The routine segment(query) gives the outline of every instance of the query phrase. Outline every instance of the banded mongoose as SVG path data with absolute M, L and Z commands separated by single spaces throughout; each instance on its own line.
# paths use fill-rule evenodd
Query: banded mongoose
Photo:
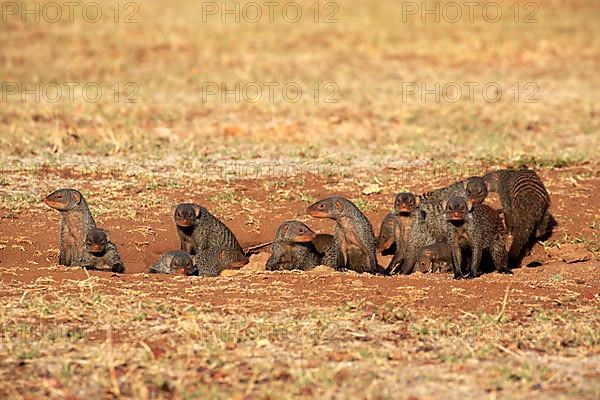
M 440 272 L 448 272 L 452 271 L 452 253 L 450 247 L 446 241 L 439 241 L 423 248 L 416 264 L 416 268 L 422 272 L 429 272 L 433 273 Z
M 204 250 L 213 248 L 239 250 L 243 255 L 243 250 L 235 236 L 231 230 L 217 218 L 210 214 L 207 209 L 196 204 L 188 203 L 177 204 L 174 214 L 174 219 L 177 231 L 181 244 L 181 250 L 187 252 L 191 255 L 198 255 Z
M 161 256 L 151 267 L 150 265 L 148 272 L 153 273 L 172 274 L 189 276 L 198 275 L 198 270 L 194 264 L 192 257 L 184 251 L 168 251 Z
M 394 239 L 396 243 L 396 250 L 387 270 L 394 273 L 404 262 L 410 244 L 415 245 L 413 234 L 413 226 L 415 223 L 415 214 L 422 212 L 418 209 L 419 201 L 412 192 L 401 192 L 396 195 L 394 201 L 394 209 L 395 221 L 393 225 L 394 229 Z M 415 253 L 419 252 L 421 248 L 414 248 Z
M 79 265 L 85 268 L 103 271 L 110 271 L 118 273 L 123 273 L 125 269 L 115 244 L 109 240 L 107 234 L 104 230 L 95 228 L 89 230 L 86 235 L 85 243 L 81 258 L 80 257 Z
M 486 252 L 491 257 L 495 271 L 512 274 L 506 267 L 507 257 L 505 246 L 506 232 L 498 213 L 487 205 L 479 204 L 474 205 L 462 197 L 454 196 L 449 199 L 445 206 L 448 223 L 450 229 L 448 239 L 452 254 L 454 276 L 458 279 L 464 277 L 461 267 L 462 263 L 463 250 L 468 248 L 470 252 L 470 270 L 466 277 L 474 278 L 481 274 L 481 263 L 482 257 Z
M 359 272 L 377 273 L 382 271 L 378 265 L 375 252 L 376 248 L 376 241 L 371 223 L 353 203 L 347 199 L 340 196 L 332 196 L 319 201 L 309 206 L 307 210 L 310 215 L 317 218 L 329 218 L 335 220 L 334 247 L 333 253 L 336 260 L 336 269 L 350 269 Z
M 96 224 L 89 209 L 87 202 L 81 193 L 74 189 L 60 189 L 46 196 L 43 202 L 50 207 L 59 211 L 61 215 L 60 234 L 60 247 L 59 264 L 66 266 L 79 266 L 79 261 L 82 255 L 85 242 L 85 238 L 88 231 L 96 227 Z
M 198 276 L 211 277 L 219 276 L 222 271 L 226 269 L 240 269 L 249 262 L 248 258 L 244 255 L 243 251 L 237 249 L 213 247 L 203 251 L 201 254 L 193 256 L 194 264 L 198 271 Z
M 488 173 L 481 178 L 485 184 L 487 191 L 498 193 L 502 207 L 505 222 L 508 232 L 513 239 L 508 254 L 508 265 L 512 267 L 518 266 L 522 258 L 531 248 L 537 238 L 544 238 L 549 234 L 555 222 L 549 210 L 551 201 L 548 193 L 542 181 L 535 171 L 527 169 L 506 169 Z M 481 181 L 474 179 L 470 186 L 481 185 Z
M 310 228 L 301 222 L 292 220 L 283 222 L 278 229 L 272 247 L 272 252 L 266 264 L 266 270 L 306 270 L 314 268 L 320 264 L 320 255 L 312 242 L 317 236 Z

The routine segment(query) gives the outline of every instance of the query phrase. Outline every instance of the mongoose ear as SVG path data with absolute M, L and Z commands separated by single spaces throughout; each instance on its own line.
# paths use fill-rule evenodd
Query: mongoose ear
M 338 200 L 335 201 L 335 205 L 336 209 L 340 212 L 343 211 L 343 207 L 342 203 Z
M 447 200 L 443 200 L 442 203 L 442 210 L 446 210 L 447 206 L 447 202 L 448 204 Z
M 75 204 L 79 204 L 81 200 L 81 195 L 80 193 L 76 191 L 72 191 L 71 193 L 73 201 Z
M 289 225 L 286 223 L 281 226 L 281 233 L 285 235 L 287 232 L 289 228 Z
M 419 206 L 421 201 L 421 197 L 419 196 L 415 196 L 415 206 Z
M 201 207 L 197 205 L 194 204 L 193 206 L 195 213 L 196 218 L 200 217 L 201 211 Z
M 225 249 L 221 249 L 219 253 L 219 257 L 222 261 L 225 260 L 226 256 L 226 251 Z

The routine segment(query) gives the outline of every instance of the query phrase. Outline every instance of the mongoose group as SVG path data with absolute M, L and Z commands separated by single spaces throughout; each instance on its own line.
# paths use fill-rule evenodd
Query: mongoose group
M 271 246 L 271 254 L 266 264 L 266 270 L 308 270 L 320 265 L 326 265 L 341 271 L 347 270 L 376 274 L 409 274 L 415 271 L 428 272 L 452 272 L 455 278 L 474 278 L 485 272 L 492 271 L 511 274 L 538 239 L 547 237 L 556 222 L 550 213 L 550 197 L 542 181 L 532 169 L 505 169 L 491 172 L 481 177 L 472 177 L 439 189 L 418 195 L 408 192 L 399 193 L 395 196 L 392 211 L 384 218 L 377 238 L 370 222 L 354 203 L 341 196 L 333 196 L 318 201 L 307 208 L 307 213 L 314 218 L 328 218 L 336 221 L 333 234 L 317 234 L 302 222 L 293 220 L 281 223 Z M 166 252 L 147 271 L 153 273 L 210 276 L 218 276 L 224 269 L 239 269 L 250 261 L 232 231 L 204 207 L 191 203 L 182 203 L 175 207 L 173 219 L 180 242 L 180 249 Z M 115 244 L 111 242 L 109 232 L 98 228 L 82 194 L 76 189 L 59 189 L 46 197 L 43 202 L 61 213 L 59 264 L 122 273 L 126 270 Z M 498 194 L 503 209 L 497 211 L 484 203 L 490 191 Z M 393 256 L 387 268 L 378 264 L 376 252 Z

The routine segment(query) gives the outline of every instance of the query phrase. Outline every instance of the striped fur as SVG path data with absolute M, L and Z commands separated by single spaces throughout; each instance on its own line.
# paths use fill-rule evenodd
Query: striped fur
M 530 250 L 536 238 L 544 236 L 551 227 L 552 216 L 549 211 L 550 203 L 550 197 L 542 181 L 535 171 L 527 169 L 516 170 L 508 169 L 488 173 L 483 178 L 490 192 L 498 193 L 502 205 L 506 227 L 513 238 L 508 257 L 509 265 L 514 266 L 518 265 L 525 253 Z

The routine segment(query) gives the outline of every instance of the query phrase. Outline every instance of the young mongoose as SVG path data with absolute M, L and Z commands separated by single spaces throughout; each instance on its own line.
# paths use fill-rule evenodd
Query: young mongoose
M 429 272 L 433 273 L 438 272 L 447 272 L 452 271 L 452 255 L 450 247 L 446 241 L 440 241 L 423 248 L 416 264 L 421 272 Z
M 449 199 L 445 206 L 448 223 L 450 228 L 448 242 L 451 248 L 453 263 L 453 270 L 455 278 L 459 279 L 463 277 L 463 273 L 461 269 L 462 264 L 463 250 L 470 249 L 470 270 L 467 277 L 473 278 L 479 276 L 481 272 L 481 262 L 484 252 L 491 256 L 495 271 L 512 274 L 506 267 L 507 257 L 505 246 L 506 232 L 501 220 L 496 211 L 486 205 L 473 204 L 461 197 L 454 196 Z
M 556 223 L 549 210 L 550 204 L 550 197 L 541 179 L 533 170 L 525 169 L 507 169 L 488 173 L 480 179 L 474 179 L 467 185 L 468 189 L 473 186 L 481 186 L 481 180 L 485 183 L 486 191 L 498 193 L 502 207 L 505 223 L 509 233 L 512 237 L 512 242 L 508 254 L 508 264 L 513 267 L 518 266 L 522 258 L 531 248 L 536 238 L 544 238 Z
M 96 225 L 85 199 L 81 193 L 74 189 L 59 189 L 46 197 L 43 201 L 46 205 L 59 211 L 61 215 L 60 234 L 60 247 L 59 264 L 66 266 L 79 266 L 79 261 L 82 255 L 86 235 L 89 230 L 95 228 Z
M 118 252 L 116 245 L 110 241 L 105 230 L 94 228 L 89 230 L 86 235 L 84 248 L 81 257 L 79 261 L 79 265 L 85 268 L 103 271 L 110 271 L 119 273 L 123 273 L 125 269 Z
M 238 241 L 232 231 L 218 219 L 209 213 L 207 209 L 196 204 L 188 203 L 177 204 L 174 214 L 174 219 L 177 231 L 181 244 L 181 250 L 187 252 L 191 255 L 198 255 L 204 250 L 213 248 L 239 250 L 243 255 L 243 251 Z
M 285 221 L 278 229 L 273 243 L 271 255 L 266 264 L 266 270 L 306 270 L 314 268 L 320 264 L 320 257 L 318 252 L 312 242 L 317 236 L 310 228 L 301 222 L 297 221 Z
M 200 276 L 209 277 L 214 277 L 219 276 L 222 271 L 226 269 L 240 269 L 250 261 L 248 259 L 241 250 L 213 247 L 202 252 L 201 254 L 193 256 L 194 264 L 196 267 Z
M 376 241 L 371 224 L 363 214 L 351 201 L 339 196 L 332 196 L 319 201 L 309 206 L 307 210 L 310 215 L 317 218 L 329 218 L 335 220 L 334 247 L 334 253 L 337 260 L 335 265 L 339 269 L 350 269 L 359 272 L 376 273 L 382 271 L 378 265 L 375 252 L 376 248 Z
M 198 275 L 198 270 L 194 264 L 192 257 L 187 253 L 183 251 L 168 251 L 160 257 L 160 259 L 150 266 L 148 272 L 153 273 L 171 274 L 191 276 L 194 275 Z

